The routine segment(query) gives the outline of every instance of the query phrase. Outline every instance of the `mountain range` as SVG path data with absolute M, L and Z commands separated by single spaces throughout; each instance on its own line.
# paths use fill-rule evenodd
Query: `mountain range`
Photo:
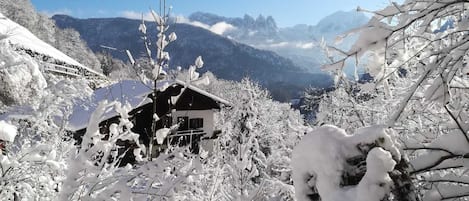
M 242 18 L 228 18 L 208 13 L 198 12 L 192 14 L 187 18 L 192 22 L 199 22 L 208 26 L 218 28 L 217 30 L 221 35 L 242 43 L 258 48 L 275 52 L 281 56 L 291 59 L 296 65 L 309 72 L 320 73 L 320 66 L 328 61 L 320 46 L 320 42 L 326 42 L 327 44 L 337 46 L 343 49 L 348 49 L 355 40 L 354 37 L 347 38 L 340 44 L 335 44 L 336 37 L 350 30 L 362 26 L 370 19 L 362 13 L 355 11 L 338 11 L 321 19 L 316 25 L 299 24 L 292 27 L 279 28 L 273 18 L 260 15 L 256 18 L 246 15 Z M 222 27 L 226 28 L 222 31 L 219 29 Z
M 237 81 L 248 76 L 270 90 L 274 99 L 284 101 L 300 96 L 305 87 L 311 86 L 322 88 L 331 86 L 332 81 L 331 77 L 318 69 L 325 59 L 318 45 L 318 37 L 331 42 L 340 33 L 359 26 L 368 20 L 365 15 L 354 12 L 337 12 L 323 19 L 316 25 L 299 25 L 287 28 L 279 28 L 273 18 L 269 16 L 265 17 L 261 15 L 256 18 L 246 15 L 242 18 L 230 18 L 207 13 L 197 12 L 181 21 L 175 18 L 167 33 L 176 32 L 179 39 L 170 44 L 167 49 L 171 56 L 170 66 L 178 66 L 187 67 L 192 64 L 197 56 L 202 55 L 205 65 L 201 72 L 210 71 L 220 78 Z M 113 57 L 126 61 L 127 57 L 123 50 L 130 50 L 137 58 L 143 56 L 144 48 L 141 33 L 137 30 L 142 20 L 137 20 L 122 18 L 109 18 L 79 19 L 64 15 L 56 15 L 52 17 L 60 28 L 71 28 L 79 32 L 82 38 L 94 52 L 103 52 L 108 51 Z M 156 28 L 154 23 L 146 23 L 149 36 L 156 36 Z M 102 46 L 114 47 L 118 51 L 110 51 Z

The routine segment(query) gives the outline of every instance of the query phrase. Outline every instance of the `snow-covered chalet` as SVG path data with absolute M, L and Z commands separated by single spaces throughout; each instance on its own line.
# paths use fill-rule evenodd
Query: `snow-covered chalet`
M 156 96 L 156 112 L 159 118 L 157 122 L 157 128 L 168 128 L 175 124 L 179 124 L 178 129 L 170 133 L 165 139 L 163 145 L 158 145 L 155 140 L 155 146 L 160 148 L 169 144 L 184 145 L 190 145 L 193 152 L 197 153 L 199 148 L 199 144 L 201 140 L 209 140 L 215 138 L 220 131 L 215 130 L 214 119 L 216 112 L 220 110 L 222 105 L 229 105 L 228 101 L 207 92 L 194 85 L 178 80 L 169 80 L 159 82 L 156 87 L 160 89 Z M 75 104 L 72 115 L 66 128 L 74 134 L 74 138 L 80 141 L 85 132 L 91 115 L 101 101 L 116 101 L 130 106 L 131 110 L 128 114 L 133 125 L 132 132 L 139 134 L 140 143 L 148 147 L 152 123 L 153 115 L 153 106 L 151 98 L 154 86 L 150 83 L 146 84 L 140 81 L 134 80 L 124 80 L 110 86 L 96 90 L 93 94 L 91 100 L 84 100 Z M 115 110 L 107 110 L 101 119 L 99 125 L 102 133 L 108 133 L 110 124 L 119 122 L 120 115 Z

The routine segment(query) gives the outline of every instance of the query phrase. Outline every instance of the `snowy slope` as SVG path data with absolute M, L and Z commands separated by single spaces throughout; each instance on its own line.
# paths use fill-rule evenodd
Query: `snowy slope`
M 8 41 L 12 45 L 48 56 L 71 65 L 80 67 L 86 69 L 90 71 L 95 72 L 95 71 L 86 67 L 75 60 L 66 55 L 52 46 L 46 43 L 38 38 L 27 29 L 4 16 L 1 12 L 0 15 L 0 40 L 4 40 Z

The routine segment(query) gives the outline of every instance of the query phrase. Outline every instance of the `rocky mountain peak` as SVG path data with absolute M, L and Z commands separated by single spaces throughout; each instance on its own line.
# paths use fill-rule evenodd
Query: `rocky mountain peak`
M 233 18 L 220 16 L 214 14 L 201 12 L 197 12 L 190 15 L 189 18 L 192 21 L 197 21 L 211 26 L 217 23 L 221 22 L 225 22 L 234 26 L 238 28 L 249 30 L 254 30 L 259 31 L 265 33 L 274 33 L 278 31 L 277 24 L 272 16 L 267 16 L 260 15 L 256 18 L 253 17 L 247 14 L 242 18 L 238 17 Z

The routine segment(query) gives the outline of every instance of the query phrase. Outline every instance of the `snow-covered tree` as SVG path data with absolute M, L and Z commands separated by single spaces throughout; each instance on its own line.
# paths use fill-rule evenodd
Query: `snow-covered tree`
M 152 114 L 153 112 L 153 117 L 151 129 L 147 134 L 149 137 L 148 158 L 151 162 L 155 155 L 153 147 L 157 137 L 162 136 L 163 140 L 169 132 L 177 128 L 179 122 L 175 122 L 174 125 L 163 125 L 162 129 L 157 129 L 157 122 L 165 118 L 168 118 L 166 114 L 168 114 L 172 111 L 162 111 L 166 113 L 163 117 L 159 117 L 157 111 L 157 97 L 159 92 L 164 90 L 168 86 L 159 87 L 158 83 L 168 78 L 170 55 L 166 50 L 167 45 L 177 40 L 177 36 L 175 32 L 167 33 L 169 27 L 171 7 L 168 7 L 165 0 L 160 0 L 160 13 L 155 12 L 152 8 L 150 12 L 156 25 L 157 33 L 156 37 L 147 35 L 147 27 L 142 15 L 142 22 L 138 28 L 142 36 L 145 48 L 145 60 L 136 62 L 130 51 L 126 49 L 126 52 L 131 64 L 141 72 L 136 72 L 143 83 L 148 79 L 152 81 L 151 86 L 147 86 L 153 90 L 153 91 L 150 97 L 153 103 Z M 183 80 L 188 84 L 200 82 L 204 82 L 203 78 L 200 78 L 197 69 L 204 67 L 204 63 L 201 56 L 195 58 L 194 64 L 189 66 L 187 77 Z M 149 68 L 150 72 L 146 72 Z
M 302 118 L 298 111 L 294 111 L 289 104 L 281 103 L 272 100 L 267 92 L 248 79 L 238 82 L 218 80 L 211 75 L 206 75 L 202 77 L 209 77 L 212 83 L 203 88 L 231 102 L 231 106 L 223 109 L 217 118 L 219 127 L 222 131 L 217 139 L 211 140 L 214 144 L 213 150 L 208 150 L 210 153 L 203 157 L 203 166 L 201 174 L 189 181 L 183 193 L 185 200 L 293 200 L 294 194 L 291 177 L 290 159 L 293 148 L 305 131 Z
M 122 77 L 116 76 L 117 72 L 124 70 L 130 70 L 131 68 L 132 67 L 128 66 L 122 61 L 118 59 L 112 57 L 112 55 L 108 52 L 104 52 L 100 53 L 97 53 L 96 56 L 100 62 L 100 65 L 104 75 L 116 80 L 125 79 L 130 79 L 132 78 L 137 79 L 136 75 L 138 75 L 135 73 L 131 74 L 128 72 L 126 76 Z M 121 74 L 124 75 L 126 74 Z
M 266 154 L 260 150 L 271 148 L 267 146 L 262 146 L 261 138 L 265 136 L 261 135 L 262 130 L 259 128 L 262 123 L 259 116 L 258 108 L 262 107 L 259 101 L 255 101 L 259 97 L 266 96 L 266 92 L 261 90 L 256 86 L 251 83 L 245 85 L 246 88 L 242 89 L 238 97 L 240 101 L 238 107 L 226 110 L 223 112 L 229 112 L 231 118 L 226 121 L 222 122 L 224 132 L 220 137 L 220 154 L 224 155 L 223 165 L 220 167 L 225 170 L 227 177 L 222 184 L 228 188 L 219 189 L 227 195 L 226 200 L 232 199 L 237 200 L 254 200 L 265 196 L 266 189 L 261 189 L 266 185 L 262 185 L 266 176 L 262 170 L 266 168 L 267 158 Z
M 358 91 L 370 94 L 371 98 L 363 103 L 357 102 L 348 110 L 348 114 L 363 121 L 364 125 L 384 124 L 396 130 L 410 160 L 410 166 L 408 170 L 416 183 L 417 190 L 424 200 L 466 200 L 469 196 L 467 156 L 469 151 L 468 123 L 468 85 L 469 87 L 467 60 L 469 45 L 467 37 L 468 27 L 468 2 L 455 0 L 439 1 L 421 1 L 407 0 L 403 4 L 393 3 L 384 9 L 371 12 L 375 15 L 366 26 L 358 30 L 359 36 L 355 45 L 348 51 L 336 51 L 340 54 L 333 57 L 334 61 L 324 69 L 342 72 L 346 59 L 354 60 L 359 66 L 363 65 L 375 80 L 359 86 Z M 334 113 L 340 114 L 340 108 L 328 107 L 326 102 L 320 115 L 327 116 L 323 121 L 356 130 L 359 126 L 350 121 L 332 122 Z M 338 91 L 332 93 L 337 96 L 337 104 L 346 103 L 348 99 L 354 98 Z M 348 82 L 343 73 L 339 73 L 338 79 L 344 83 Z M 331 52 L 338 49 L 330 48 Z
M 169 62 L 170 58 L 169 53 L 165 51 L 166 46 L 171 42 L 175 41 L 178 38 L 174 32 L 168 35 L 166 32 L 169 28 L 168 19 L 169 21 L 170 10 L 166 6 L 166 0 L 160 0 L 160 14 L 151 9 L 151 13 L 153 17 L 154 23 L 156 23 L 157 32 L 156 41 L 152 44 L 150 38 L 147 34 L 147 29 L 142 13 L 142 22 L 138 28 L 142 35 L 143 40 L 146 52 L 147 62 L 151 69 L 150 78 L 153 82 L 153 86 L 149 86 L 154 90 L 151 96 L 153 103 L 153 114 L 152 127 L 148 134 L 150 137 L 148 148 L 148 159 L 152 161 L 154 156 L 153 149 L 154 143 L 158 132 L 157 123 L 160 119 L 157 114 L 157 94 L 161 89 L 157 87 L 159 82 L 163 79 L 166 74 L 165 69 L 169 68 Z M 136 65 L 135 61 L 129 50 L 126 50 L 132 65 Z M 154 46 L 156 58 L 153 58 L 152 49 L 152 45 Z M 165 129 L 170 127 L 173 125 L 164 125 Z M 165 136 L 170 131 L 165 131 L 163 135 Z

